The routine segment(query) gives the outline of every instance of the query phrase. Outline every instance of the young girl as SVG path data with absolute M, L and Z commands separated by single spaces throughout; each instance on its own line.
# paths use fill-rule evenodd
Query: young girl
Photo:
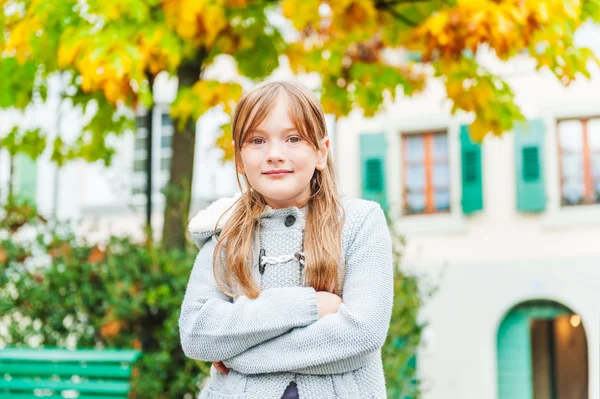
M 393 270 L 391 241 L 383 211 L 377 203 L 359 199 L 339 198 L 323 112 L 313 92 L 296 83 L 276 82 L 260 85 L 243 96 L 236 108 L 232 123 L 236 170 L 244 176 L 245 188 L 238 179 L 242 194 L 230 199 L 220 199 L 201 212 L 190 222 L 189 229 L 200 250 L 194 265 L 183 301 L 179 323 L 182 347 L 187 357 L 212 362 L 210 383 L 201 391 L 200 399 L 270 399 L 387 398 L 380 351 L 388 332 L 393 302 Z

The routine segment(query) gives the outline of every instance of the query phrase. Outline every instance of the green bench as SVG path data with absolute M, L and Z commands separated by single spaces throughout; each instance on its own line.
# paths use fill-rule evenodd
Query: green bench
M 0 399 L 33 399 L 40 398 L 57 399 L 61 398 L 94 399 L 109 399 L 126 398 L 130 390 L 130 379 L 133 363 L 137 360 L 141 353 L 135 350 L 96 350 L 86 349 L 73 351 L 65 349 L 52 349 L 6 348 L 0 350 Z

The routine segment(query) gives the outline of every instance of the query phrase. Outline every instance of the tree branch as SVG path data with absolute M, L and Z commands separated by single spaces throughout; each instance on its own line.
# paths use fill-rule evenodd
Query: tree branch
M 401 14 L 393 8 L 394 5 L 402 3 L 411 3 L 419 1 L 428 1 L 426 0 L 395 0 L 387 1 L 379 0 L 375 2 L 375 7 L 380 10 L 386 11 L 394 17 L 405 24 L 411 27 L 415 27 L 419 25 L 418 24 L 405 16 Z
M 401 4 L 411 4 L 418 3 L 429 2 L 432 0 L 390 0 L 386 1 L 382 0 L 377 2 L 382 4 L 385 6 L 393 6 Z

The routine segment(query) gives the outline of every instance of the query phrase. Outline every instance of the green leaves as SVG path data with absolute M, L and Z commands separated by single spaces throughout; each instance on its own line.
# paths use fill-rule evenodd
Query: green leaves
M 46 137 L 42 134 L 41 129 L 37 128 L 38 129 L 23 130 L 15 126 L 6 136 L 0 139 L 0 147 L 5 148 L 12 157 L 18 154 L 24 154 L 35 160 L 46 149 Z
M 279 52 L 277 46 L 277 42 L 281 40 L 278 34 L 267 35 L 261 34 L 255 36 L 254 41 L 250 37 L 251 45 L 240 49 L 234 53 L 234 58 L 237 63 L 238 69 L 242 74 L 252 79 L 262 79 L 268 77 L 279 65 Z
M 401 267 L 401 263 L 405 246 L 405 238 L 397 232 L 388 215 L 387 216 L 393 247 L 394 271 L 394 301 L 391 320 L 387 338 L 382 350 L 382 356 L 388 397 L 401 399 L 408 398 L 421 398 L 420 385 L 414 363 L 421 340 L 421 334 L 426 325 L 419 320 L 419 313 L 424 302 L 435 293 L 436 288 L 426 285 L 422 279 L 416 275 L 405 273 Z
M 581 17 L 582 21 L 586 21 L 591 20 L 596 22 L 600 22 L 600 0 L 583 0 L 582 5 L 582 10 Z
M 30 60 L 20 65 L 16 57 L 0 57 L 0 108 L 6 108 L 13 107 L 19 109 L 23 109 L 31 103 L 33 94 L 35 77 L 38 65 Z

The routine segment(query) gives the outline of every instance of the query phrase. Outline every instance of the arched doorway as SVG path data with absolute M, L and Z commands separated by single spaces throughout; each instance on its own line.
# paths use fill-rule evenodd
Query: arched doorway
M 568 308 L 554 301 L 534 300 L 522 303 L 512 308 L 503 319 L 498 330 L 497 343 L 498 399 L 588 399 L 588 354 L 586 334 L 580 317 Z

